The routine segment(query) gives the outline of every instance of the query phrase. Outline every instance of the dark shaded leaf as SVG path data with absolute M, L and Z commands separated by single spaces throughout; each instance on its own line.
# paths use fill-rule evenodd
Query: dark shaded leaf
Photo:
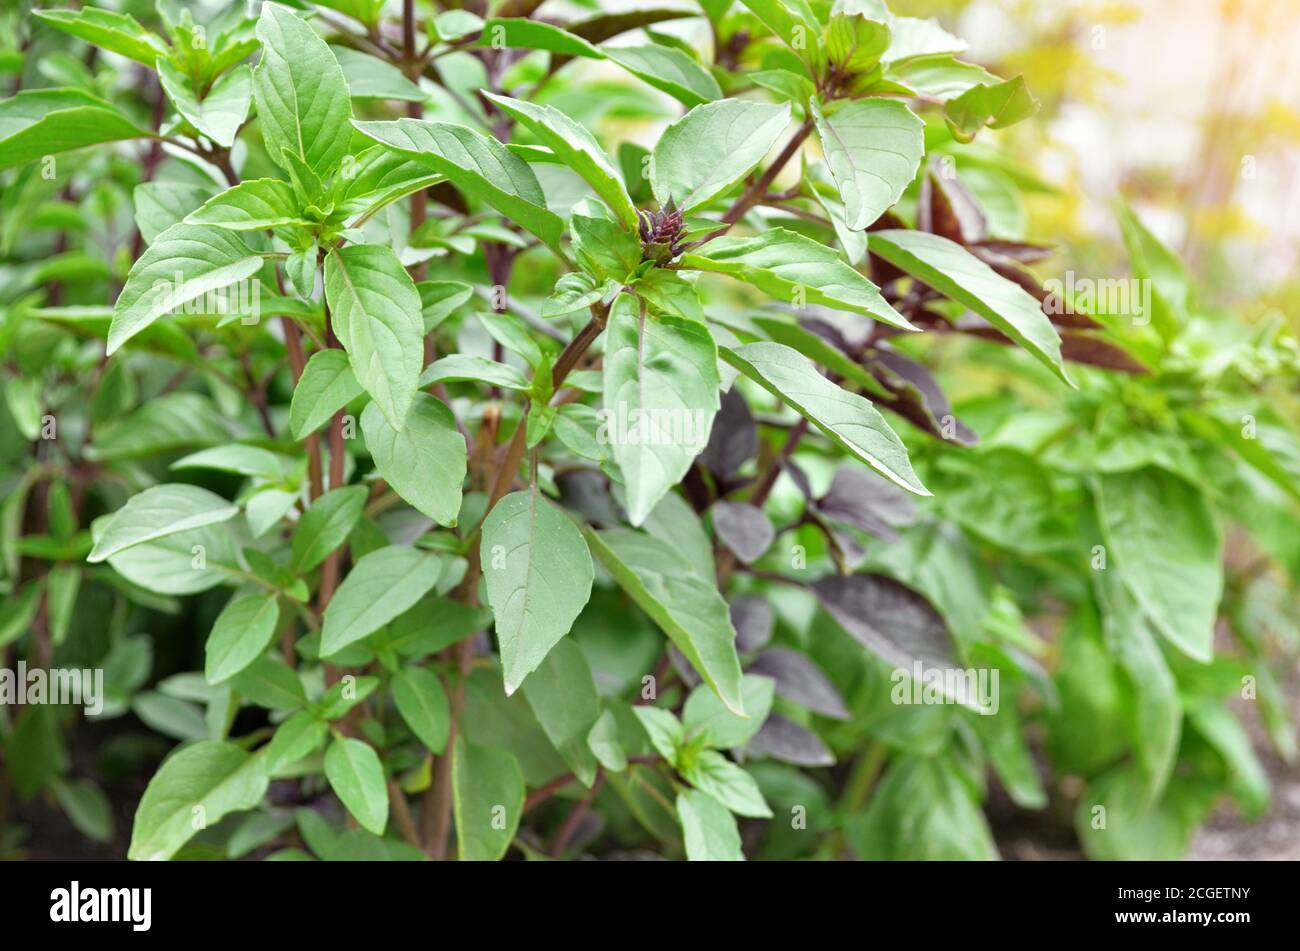
M 1051 292 L 1015 257 L 1003 254 L 985 244 L 973 244 L 967 249 L 1000 275 L 1012 281 L 1039 300 L 1044 312 L 1055 326 L 1083 329 L 1098 329 L 1103 325 L 1072 303 L 1060 300 L 1059 296 Z
M 669 644 L 667 650 L 668 655 L 673 668 L 684 684 L 689 688 L 693 688 L 703 683 L 702 679 L 692 666 L 689 661 L 681 651 L 677 649 L 675 645 Z
M 1150 370 L 1121 347 L 1096 335 L 1075 332 L 1062 333 L 1062 356 L 1068 360 L 1133 374 L 1148 374 Z
M 920 662 L 923 670 L 949 671 L 958 669 L 952 637 L 943 619 L 925 598 L 913 590 L 886 576 L 873 574 L 857 574 L 846 577 L 830 576 L 819 579 L 812 586 L 823 606 L 847 633 L 896 668 L 912 672 L 914 662 Z
M 660 9 L 635 9 L 617 13 L 605 13 L 572 23 L 567 26 L 567 31 L 594 43 L 599 43 L 625 32 L 669 20 L 696 16 L 691 10 L 659 8 Z
M 876 350 L 868 368 L 873 370 L 880 381 L 896 397 L 892 402 L 879 401 L 886 407 L 931 435 L 966 446 L 973 446 L 979 443 L 978 436 L 952 414 L 950 403 L 927 368 L 913 360 L 885 347 Z M 1001 341 L 1010 342 L 998 332 L 992 331 Z
M 978 254 L 982 251 L 986 251 L 1024 263 L 1033 263 L 1044 259 L 1052 255 L 1055 251 L 1054 246 L 996 239 L 987 239 L 973 243 L 971 250 Z
M 917 214 L 918 228 L 966 245 L 980 241 L 987 236 L 987 221 L 975 198 L 956 177 L 937 173 L 933 169 L 922 179 Z
M 765 647 L 772 637 L 775 620 L 774 613 L 769 601 L 764 597 L 756 595 L 743 595 L 733 600 L 730 605 L 730 617 L 737 633 L 736 648 L 739 653 L 748 653 Z
M 795 765 L 809 767 L 821 767 L 833 765 L 835 761 L 834 754 L 818 736 L 807 729 L 777 714 L 772 714 L 745 747 L 745 754 L 750 757 L 767 757 Z
M 879 325 L 859 315 L 822 308 L 809 308 L 811 315 L 800 319 L 801 326 L 823 338 L 835 347 L 847 354 L 858 356 L 871 344 Z
M 856 467 L 845 467 L 836 471 L 829 490 L 816 504 L 818 512 L 830 520 L 846 524 L 887 540 L 897 539 L 896 527 L 912 523 L 917 509 L 910 495 L 886 480 Z
M 825 673 L 805 655 L 789 648 L 773 647 L 760 654 L 747 668 L 747 672 L 763 674 L 775 680 L 777 694 L 814 712 L 836 719 L 848 719 L 850 714 L 841 696 Z
M 775 536 L 774 530 L 767 516 L 755 506 L 745 503 L 718 501 L 710 509 L 713 528 L 718 537 L 746 564 L 756 561 L 770 547 Z
M 610 492 L 608 477 L 595 469 L 576 469 L 557 475 L 556 481 L 560 491 L 560 498 L 564 506 L 580 514 L 589 522 L 604 526 L 621 525 L 624 521 L 623 514 Z
M 758 432 L 746 400 L 733 388 L 722 396 L 720 409 L 714 420 L 707 445 L 697 460 L 716 475 L 726 477 L 734 475 L 746 461 L 752 458 L 757 448 Z

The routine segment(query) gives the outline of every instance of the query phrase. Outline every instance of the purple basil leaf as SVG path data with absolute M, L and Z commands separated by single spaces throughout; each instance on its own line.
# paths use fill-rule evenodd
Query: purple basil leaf
M 724 477 L 733 475 L 756 453 L 758 436 L 754 420 L 744 397 L 733 388 L 722 396 L 720 409 L 715 418 L 708 442 L 698 458 L 700 463 L 717 475 Z
M 771 545 L 776 535 L 769 519 L 760 509 L 747 503 L 718 501 L 710 509 L 713 528 L 718 537 L 731 549 L 742 562 L 748 564 L 758 559 Z
M 1066 332 L 1061 334 L 1063 358 L 1074 362 L 1083 363 L 1133 374 L 1148 374 L 1150 370 L 1119 346 L 1100 337 L 1080 332 Z
M 783 647 L 772 647 L 761 654 L 747 667 L 747 672 L 764 674 L 773 678 L 779 695 L 816 713 L 836 719 L 848 719 L 850 714 L 838 691 L 823 671 L 802 653 Z
M 967 245 L 984 239 L 987 235 L 987 220 L 973 196 L 957 178 L 937 175 L 932 171 L 922 179 L 918 208 L 918 227 L 963 245 Z
M 866 560 L 866 550 L 860 542 L 847 531 L 830 522 L 822 520 L 820 524 L 826 534 L 830 547 L 830 553 L 838 572 L 843 575 L 853 574 Z
M 730 617 L 737 634 L 735 643 L 738 653 L 743 654 L 759 650 L 766 646 L 772 637 L 775 620 L 772 607 L 765 598 L 755 595 L 743 595 L 733 600 L 730 605 Z
M 893 403 L 881 403 L 931 434 L 962 445 L 973 446 L 980 442 L 975 433 L 953 415 L 950 404 L 930 372 L 923 365 L 892 350 L 881 348 L 876 351 L 869 369 L 875 369 L 882 383 L 899 397 Z
M 747 757 L 768 757 L 798 766 L 812 767 L 833 765 L 835 761 L 834 755 L 818 736 L 805 728 L 777 714 L 771 714 L 756 734 L 751 738 L 744 751 Z
M 562 473 L 555 478 L 561 494 L 561 500 L 564 506 L 577 512 L 594 524 L 608 526 L 621 525 L 624 521 L 621 510 L 611 494 L 608 479 L 603 473 L 588 469 L 580 469 Z
M 667 644 L 667 650 L 672 666 L 688 689 L 693 689 L 703 682 L 701 678 L 689 661 L 673 644 Z
M 889 540 L 898 538 L 897 527 L 910 524 L 915 520 L 916 508 L 909 494 L 886 480 L 860 467 L 852 466 L 837 470 L 827 493 L 817 503 L 817 509 L 825 518 L 852 526 L 870 534 Z
M 979 256 L 985 251 L 1023 263 L 1033 263 L 1051 256 L 1056 250 L 1053 246 L 995 239 L 988 239 L 974 244 L 967 249 Z
M 911 672 L 913 663 L 919 661 L 924 668 L 956 669 L 955 650 L 947 625 L 926 599 L 911 589 L 883 575 L 857 574 L 846 577 L 830 576 L 819 579 L 812 586 L 823 606 L 845 631 L 888 663 Z
M 811 499 L 813 496 L 811 485 L 807 475 L 800 466 L 788 460 L 783 464 L 783 470 L 795 484 L 796 486 L 805 497 Z
M 818 307 L 814 312 L 798 321 L 805 329 L 820 336 L 837 349 L 849 354 L 860 354 L 872 341 L 875 331 L 881 325 L 868 318 L 856 313 L 834 311 Z

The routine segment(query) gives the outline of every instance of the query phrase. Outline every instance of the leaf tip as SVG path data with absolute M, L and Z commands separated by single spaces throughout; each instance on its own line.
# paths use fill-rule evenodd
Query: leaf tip
M 727 709 L 738 717 L 746 720 L 751 719 L 750 715 L 744 711 L 743 698 L 742 696 L 729 697 L 718 690 L 718 697 Z

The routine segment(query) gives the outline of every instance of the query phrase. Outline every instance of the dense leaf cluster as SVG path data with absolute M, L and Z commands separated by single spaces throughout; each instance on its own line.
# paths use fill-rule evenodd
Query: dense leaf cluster
M 1269 793 L 1245 730 L 1226 702 L 1247 681 L 1281 750 L 1295 747 L 1269 661 L 1284 626 L 1262 613 L 1278 574 L 1225 568 L 1227 531 L 1270 564 L 1292 567 L 1300 444 L 1268 398 L 1267 379 L 1293 373 L 1296 348 L 1271 327 L 1248 339 L 1200 309 L 1178 261 L 1126 210 L 1120 220 L 1148 309 L 1052 296 L 1032 269 L 1052 253 L 1021 235 L 1019 190 L 1046 187 L 985 140 L 1038 108 L 1021 78 L 1003 79 L 959 57 L 966 45 L 934 21 L 896 15 L 878 0 L 700 0 L 698 8 L 639 8 L 560 21 L 519 0 L 476 11 L 368 0 L 280 5 L 156 3 L 34 11 L 17 94 L 0 102 L 1 345 L 8 411 L 0 427 L 5 658 L 105 670 L 104 721 L 132 713 L 157 736 L 113 751 L 129 770 L 166 753 L 135 808 L 129 857 L 503 858 L 651 851 L 676 858 L 991 858 L 998 853 L 982 809 L 991 775 L 1021 809 L 1076 808 L 1080 846 L 1093 857 L 1176 856 L 1222 791 L 1258 812 Z M 63 707 L 33 706 L 2 713 L 5 781 L 22 800 L 52 796 L 87 836 L 111 838 L 110 810 L 93 777 L 63 752 L 87 726 Z M 937 366 L 967 394 L 955 410 L 933 370 Z M 960 689 L 966 674 L 992 680 L 991 696 Z M 705 55 L 668 26 L 714 37 Z M 996 369 L 1006 385 L 971 387 Z

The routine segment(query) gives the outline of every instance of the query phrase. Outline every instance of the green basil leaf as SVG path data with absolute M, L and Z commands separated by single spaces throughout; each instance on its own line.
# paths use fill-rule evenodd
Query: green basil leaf
M 349 356 L 354 376 L 370 395 L 393 429 L 401 431 L 416 392 L 423 363 L 423 333 L 419 295 L 407 271 L 390 248 L 374 245 L 351 245 L 332 251 L 325 259 L 325 294 L 331 310 L 332 325 Z
M 209 684 L 220 684 L 242 671 L 264 652 L 273 639 L 279 618 L 278 598 L 273 591 L 244 597 L 232 598 L 218 616 L 206 643 L 205 654 L 205 678 Z
M 839 68 L 843 75 L 851 77 L 871 70 L 878 62 L 890 45 L 891 35 L 888 24 L 859 13 L 848 14 L 836 11 L 843 8 L 837 6 L 831 16 L 826 28 L 826 49 L 828 60 Z
M 850 819 L 845 831 L 855 853 L 863 860 L 896 860 L 906 858 L 957 861 L 987 861 L 998 857 L 992 834 L 978 802 L 955 762 L 944 758 L 905 754 L 893 760 L 864 810 Z M 1090 791 L 1086 794 L 1088 804 L 1102 801 Z M 1114 826 L 1105 836 L 1115 835 Z M 1108 808 L 1108 816 L 1116 811 Z
M 822 375 L 807 358 L 783 344 L 760 342 L 731 349 L 722 347 L 721 354 L 726 361 L 773 394 L 811 422 L 833 442 L 901 487 L 919 495 L 931 495 L 913 471 L 905 446 L 879 413 L 866 398 L 842 389 Z
M 475 290 L 470 285 L 455 281 L 427 281 L 416 284 L 421 299 L 423 323 L 426 335 L 440 325 L 457 309 L 473 298 Z
M 159 55 L 168 53 L 168 47 L 160 37 L 143 27 L 131 16 L 110 10 L 85 7 L 78 10 L 32 10 L 33 16 L 66 33 L 152 68 Z
M 525 784 L 519 765 L 514 756 L 504 750 L 468 744 L 463 736 L 457 736 L 453 756 L 453 800 L 456 835 L 460 859 L 471 861 L 496 861 L 504 856 L 517 831 L 525 799 Z
M 590 788 L 595 779 L 598 762 L 588 742 L 588 738 L 600 715 L 600 703 L 590 667 L 580 647 L 571 639 L 560 639 L 523 685 L 523 694 L 541 727 L 575 776 L 584 785 Z
M 200 487 L 183 484 L 170 484 L 150 488 L 130 498 L 124 506 L 112 515 L 87 558 L 88 562 L 100 562 L 130 547 L 189 530 L 226 521 L 238 514 L 239 509 L 220 496 Z
M 629 230 L 638 227 L 636 209 L 612 161 L 586 128 L 555 108 L 485 92 L 484 96 L 506 113 L 519 121 L 568 166 L 586 181 Z
M 482 24 L 482 34 L 476 45 L 481 47 L 544 50 L 564 56 L 597 59 L 605 58 L 604 53 L 580 36 L 552 24 L 520 17 L 494 17 Z
M 328 657 L 372 633 L 416 604 L 436 583 L 441 570 L 441 561 L 435 556 L 408 546 L 389 546 L 372 552 L 358 559 L 329 602 L 322 619 L 321 656 Z
M 335 45 L 331 49 L 346 79 L 350 94 L 353 99 L 380 99 L 400 101 L 423 102 L 428 98 L 418 85 L 410 80 L 399 68 L 382 59 L 346 46 Z
M 179 459 L 169 467 L 173 470 L 202 468 L 228 472 L 270 480 L 284 479 L 293 465 L 290 458 L 259 447 L 241 444 L 232 444 L 202 450 Z
M 553 248 L 558 247 L 564 221 L 547 209 L 545 196 L 534 173 L 527 163 L 496 140 L 466 127 L 449 123 L 405 118 L 388 122 L 354 122 L 355 127 L 364 135 L 408 155 L 416 156 L 466 194 L 489 204 Z
M 728 809 L 741 816 L 760 818 L 770 818 L 772 813 L 752 776 L 742 768 L 714 750 L 703 750 L 689 757 L 677 766 L 682 776 L 698 790 L 712 796 Z
M 1062 363 L 1059 336 L 1038 300 L 1018 285 L 1000 275 L 957 243 L 930 233 L 908 230 L 882 230 L 869 234 L 869 246 L 872 252 L 948 297 L 974 311 L 1033 355 L 1065 382 L 1072 385 Z
M 590 552 L 573 522 L 545 499 L 535 485 L 531 490 L 512 493 L 499 500 L 484 520 L 480 552 L 487 592 L 496 620 L 506 693 L 511 695 L 531 672 L 536 670 L 556 643 L 567 633 L 589 599 L 594 575 Z
M 310 223 L 303 219 L 300 203 L 291 185 L 278 179 L 257 179 L 243 182 L 209 199 L 199 208 L 184 219 L 189 224 L 214 226 L 234 231 L 257 231 L 294 225 L 305 226 Z
M 208 184 L 193 184 L 155 181 L 138 184 L 133 192 L 134 218 L 146 244 L 152 244 L 159 234 L 182 221 L 213 195 L 215 186 Z
M 697 790 L 685 789 L 677 794 L 676 809 L 682 826 L 687 858 L 691 861 L 744 861 L 739 832 L 734 815 L 713 796 Z
M 1039 103 L 1029 91 L 1022 75 L 1013 79 L 988 85 L 973 86 L 945 104 L 944 117 L 954 138 L 961 142 L 969 142 L 981 128 L 1001 129 L 1020 121 L 1037 112 Z
M 621 286 L 641 264 L 642 250 L 638 237 L 607 217 L 590 217 L 575 213 L 570 217 L 570 227 L 575 255 L 582 267 L 603 284 L 612 282 Z
M 689 56 L 679 50 L 655 44 L 645 46 L 606 48 L 605 51 L 609 59 L 652 86 L 666 93 L 689 107 L 722 98 L 722 92 L 712 74 Z
M 762 726 L 771 710 L 776 684 L 770 677 L 748 674 L 743 679 L 742 690 L 747 717 L 738 717 L 720 703 L 715 693 L 702 685 L 691 692 L 683 709 L 683 723 L 688 741 L 698 739 L 713 747 L 727 749 L 743 746 Z
M 744 179 L 766 156 L 790 122 L 789 104 L 771 105 L 734 99 L 726 99 L 697 106 L 665 130 L 653 152 L 652 185 L 655 197 L 664 205 L 671 198 L 684 214 L 705 205 Z
M 213 826 L 228 813 L 252 809 L 261 801 L 268 785 L 264 757 L 251 755 L 232 743 L 221 741 L 202 741 L 182 748 L 164 762 L 148 785 L 136 811 L 128 857 L 133 860 L 165 860 L 171 858 L 198 830 Z
M 269 710 L 296 710 L 307 706 L 306 694 L 298 674 L 284 663 L 267 655 L 262 655 L 231 680 L 231 687 L 239 695 L 253 703 Z
M 348 354 L 338 349 L 319 350 L 310 357 L 294 390 L 290 407 L 290 429 L 295 439 L 301 440 L 327 423 L 335 413 L 364 392 L 351 368 Z
M 740 665 L 735 646 L 735 635 L 728 608 L 711 579 L 701 578 L 673 547 L 649 535 L 626 530 L 595 531 L 585 526 L 583 532 L 593 553 L 636 604 L 662 629 L 733 714 L 747 716 L 743 703 Z
M 427 366 L 420 378 L 420 386 L 425 387 L 444 382 L 476 381 L 503 388 L 519 391 L 528 391 L 530 384 L 528 378 L 516 368 L 484 357 L 455 353 L 439 359 Z
M 402 430 L 394 430 L 375 404 L 368 405 L 361 415 L 361 428 L 377 469 L 393 490 L 416 509 L 442 525 L 455 527 L 461 507 L 462 489 L 467 469 L 467 449 L 465 440 L 457 428 L 451 410 L 436 398 L 424 393 L 417 393 Z
M 675 764 L 685 744 L 685 732 L 681 723 L 671 711 L 647 705 L 635 705 L 632 712 L 649 739 L 652 747 L 670 764 Z
M 1161 469 L 1149 467 L 1135 471 L 1103 474 L 1098 481 L 1097 507 L 1102 530 L 1114 564 L 1106 569 L 1118 572 L 1121 581 L 1159 632 L 1188 656 L 1205 663 L 1211 660 L 1219 602 L 1223 589 L 1222 534 L 1202 491 L 1181 478 Z
M 716 346 L 705 324 L 667 316 L 656 319 L 639 312 L 637 299 L 627 294 L 615 302 L 608 324 L 604 373 L 604 442 L 610 444 L 626 484 L 628 517 L 633 525 L 641 525 L 661 498 L 678 482 L 707 443 L 714 416 L 720 404 Z
M 336 737 L 327 750 L 324 760 L 324 770 L 331 787 L 347 809 L 363 828 L 376 835 L 382 835 L 387 824 L 389 804 L 386 782 L 382 765 L 373 747 L 363 741 L 347 737 Z
M 855 312 L 893 326 L 911 330 L 916 329 L 882 297 L 878 287 L 847 264 L 834 250 L 808 238 L 781 228 L 774 228 L 757 237 L 722 237 L 712 240 L 697 252 L 682 255 L 681 267 L 730 275 L 786 302 L 820 304 L 835 309 Z
M 945 101 L 960 95 L 975 86 L 997 84 L 999 78 L 978 65 L 958 60 L 950 54 L 937 54 L 909 59 L 895 65 L 889 70 L 889 76 L 918 92 L 939 100 Z
M 393 699 L 402 718 L 421 743 L 434 753 L 440 755 L 444 752 L 450 732 L 450 709 L 447 697 L 441 681 L 433 671 L 420 667 L 408 666 L 394 674 L 392 682 Z
M 847 102 L 826 117 L 818 101 L 812 101 L 812 112 L 830 171 L 844 204 L 846 226 L 854 232 L 864 230 L 895 204 L 915 177 L 924 153 L 923 122 L 901 102 L 879 98 Z
M 328 724 L 314 716 L 311 712 L 303 710 L 293 714 L 279 726 L 267 747 L 267 771 L 273 773 L 281 768 L 293 764 L 316 751 L 328 733 Z
M 370 491 L 364 486 L 344 486 L 324 493 L 313 502 L 299 520 L 293 535 L 290 569 L 296 573 L 311 571 L 344 542 L 362 515 Z
M 253 72 L 248 66 L 240 66 L 221 76 L 200 98 L 196 93 L 189 79 L 166 58 L 160 55 L 156 66 L 163 89 L 183 118 L 199 132 L 221 147 L 230 148 L 247 117 L 252 100 L 253 86 Z
M 352 115 L 347 83 L 330 47 L 301 17 L 277 3 L 265 3 L 255 31 L 262 44 L 262 58 L 253 74 L 253 87 L 262 135 L 273 162 L 282 162 L 281 150 L 286 149 L 320 175 L 333 171 L 348 152 L 351 136 L 349 121 Z
M 126 283 L 117 299 L 108 336 L 107 351 L 110 356 L 130 339 L 168 313 L 177 313 L 183 305 L 209 293 L 252 278 L 262 267 L 262 257 L 250 249 L 238 234 L 222 229 L 181 222 L 161 233 L 131 268 Z
M 788 46 L 804 63 L 813 77 L 819 76 L 825 53 L 821 43 L 822 31 L 821 24 L 806 2 L 795 0 L 788 3 L 783 0 L 742 0 L 743 4 L 782 42 Z
M 41 89 L 21 92 L 12 98 L 0 102 L 0 170 L 14 167 L 58 153 L 104 143 L 149 136 L 148 132 L 140 129 L 112 105 L 94 96 L 76 89 Z
M 628 766 L 627 756 L 621 740 L 618 723 L 611 711 L 607 709 L 600 714 L 587 736 L 587 745 L 600 764 L 607 770 L 613 772 L 624 772 Z

